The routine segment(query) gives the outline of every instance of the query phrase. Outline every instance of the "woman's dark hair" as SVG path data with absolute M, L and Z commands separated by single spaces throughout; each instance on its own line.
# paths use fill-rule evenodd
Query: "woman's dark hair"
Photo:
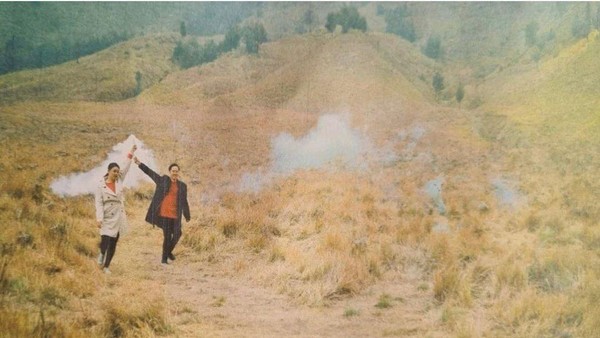
M 120 169 L 119 165 L 117 163 L 113 162 L 111 162 L 108 166 L 108 170 L 109 172 L 112 168 L 116 167 Z M 108 173 L 107 172 L 104 176 L 104 178 L 107 178 L 108 177 Z
M 169 171 L 173 168 L 171 167 L 178 167 L 179 170 L 180 168 L 180 167 L 177 163 L 173 163 L 168 167 L 168 171 Z

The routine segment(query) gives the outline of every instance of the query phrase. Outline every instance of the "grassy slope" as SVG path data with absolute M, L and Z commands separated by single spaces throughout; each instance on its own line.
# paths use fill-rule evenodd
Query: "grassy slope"
M 597 276 L 600 272 L 597 267 L 598 239 L 597 221 L 600 216 L 596 202 L 600 196 L 598 169 L 600 165 L 600 116 L 598 92 L 598 83 L 600 64 L 597 57 L 600 47 L 597 32 L 592 32 L 590 36 L 562 50 L 557 56 L 544 60 L 534 69 L 518 74 L 508 72 L 490 80 L 487 88 L 489 101 L 481 108 L 508 119 L 504 129 L 500 128 L 498 134 L 519 135 L 525 142 L 509 145 L 510 136 L 502 142 L 513 161 L 506 167 L 520 172 L 522 186 L 532 197 L 532 210 L 526 220 L 527 232 L 534 234 L 541 241 L 535 262 L 538 267 L 535 274 L 530 274 L 530 279 L 538 278 L 537 274 L 544 275 L 548 282 L 536 291 L 536 295 L 525 308 L 531 311 L 545 302 L 555 302 L 559 298 L 551 293 L 560 290 L 567 298 L 558 302 L 564 304 L 566 310 L 552 309 L 546 316 L 569 316 L 577 318 L 581 336 L 594 336 L 598 334 L 597 327 L 593 324 L 597 319 L 597 314 L 589 300 L 598 297 L 598 282 L 585 276 Z
M 198 252 L 201 258 L 285 293 L 301 303 L 320 304 L 363 292 L 375 283 L 385 283 L 398 273 L 415 273 L 425 296 L 432 300 L 431 315 L 442 312 L 436 323 L 457 335 L 471 336 L 494 335 L 509 336 L 567 334 L 594 335 L 596 312 L 589 300 L 597 296 L 597 272 L 593 258 L 600 234 L 595 228 L 595 195 L 584 188 L 598 181 L 590 169 L 597 167 L 597 125 L 594 90 L 594 77 L 587 78 L 583 69 L 596 69 L 597 42 L 565 52 L 568 57 L 544 64 L 540 73 L 529 73 L 519 81 L 498 80 L 490 88 L 510 88 L 491 95 L 486 110 L 496 114 L 483 115 L 435 106 L 427 81 L 434 66 L 410 46 L 394 37 L 372 34 L 324 35 L 316 34 L 265 44 L 259 57 L 231 54 L 208 65 L 172 74 L 135 100 L 119 104 L 23 104 L 3 107 L 3 172 L 15 172 L 23 186 L 3 180 L 2 217 L 8 220 L 24 204 L 17 226 L 2 232 L 3 248 L 16 247 L 5 256 L 35 262 L 28 255 L 43 255 L 61 270 L 41 273 L 10 264 L 1 280 L 5 299 L 23 319 L 22 329 L 35 327 L 36 318 L 25 313 L 42 303 L 58 318 L 54 325 L 80 330 L 92 328 L 98 334 L 111 327 L 110 314 L 86 314 L 68 322 L 63 319 L 76 307 L 69 304 L 72 289 L 61 267 L 83 259 L 82 269 L 90 269 L 93 235 L 81 230 L 92 212 L 87 200 L 75 200 L 76 207 L 45 214 L 34 198 L 60 205 L 62 200 L 52 196 L 36 197 L 36 180 L 46 194 L 50 178 L 60 172 L 88 168 L 102 158 L 102 151 L 133 131 L 160 155 L 161 161 L 181 159 L 194 196 L 193 207 L 200 215 L 184 241 Z M 379 147 L 390 141 L 393 151 L 404 154 L 409 142 L 398 135 L 420 125 L 427 131 L 412 153 L 386 166 L 369 160 L 367 173 L 302 171 L 280 180 L 257 195 L 233 193 L 243 173 L 267 168 L 272 136 L 284 131 L 300 137 L 313 127 L 320 113 L 345 111 L 351 113 L 352 125 L 363 130 Z M 519 178 L 522 189 L 532 196 L 530 207 L 515 213 L 497 206 L 488 182 L 497 173 Z M 56 254 L 50 242 L 32 246 L 20 233 L 43 239 L 62 216 L 69 225 L 70 243 L 83 242 L 79 254 L 72 246 Z M 441 174 L 445 177 L 444 197 L 449 213 L 439 216 L 422 192 L 424 183 Z M 578 145 L 581 140 L 593 146 L 573 153 L 572 147 L 556 148 L 557 144 Z M 451 233 L 435 233 L 431 228 L 446 220 Z M 555 156 L 572 156 L 585 162 L 555 163 Z M 555 188 L 544 188 L 543 179 L 559 182 L 564 177 L 569 178 Z M 503 129 L 493 124 L 497 115 L 507 116 Z M 574 83 L 573 74 L 581 74 L 586 86 Z M 52 142 L 69 151 L 66 157 L 59 154 Z M 577 135 L 566 133 L 573 125 L 582 127 Z M 520 135 L 522 142 L 510 142 L 513 135 Z M 91 299 L 101 297 L 89 289 Z M 38 119 L 46 128 L 35 128 Z M 159 325 L 154 332 L 168 329 Z M 121 122 L 115 130 L 114 118 Z
M 177 36 L 173 34 L 137 38 L 117 45 L 101 52 L 59 65 L 43 69 L 23 71 L 5 75 L 0 78 L 0 89 L 3 103 L 18 101 L 53 101 L 57 102 L 74 101 L 116 101 L 135 96 L 136 80 L 136 72 L 140 72 L 142 76 L 142 89 L 150 86 L 159 81 L 169 73 L 179 68 L 170 60 Z

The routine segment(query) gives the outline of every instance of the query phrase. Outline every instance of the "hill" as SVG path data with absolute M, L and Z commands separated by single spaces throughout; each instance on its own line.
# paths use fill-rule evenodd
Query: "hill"
M 80 61 L 87 69 L 73 62 L 39 71 L 51 84 L 43 101 L 17 87 L 26 71 L 0 77 L 17 98 L 0 106 L 1 175 L 0 218 L 14 225 L 0 229 L 2 257 L 0 284 L 3 317 L 11 319 L 0 330 L 16 337 L 48 332 L 55 335 L 193 336 L 199 332 L 211 336 L 317 335 L 338 336 L 392 335 L 403 336 L 597 336 L 598 259 L 598 128 L 596 71 L 599 43 L 595 33 L 533 63 L 525 57 L 478 77 L 468 73 L 480 64 L 465 65 L 455 60 L 432 60 L 422 55 L 419 46 L 392 35 L 375 32 L 326 33 L 318 31 L 265 43 L 257 56 L 234 51 L 210 63 L 185 70 L 173 69 L 165 57 L 176 38 L 160 35 L 127 42 Z M 165 271 L 158 263 L 159 234 L 144 226 L 143 216 L 154 186 L 146 184 L 127 193 L 127 208 L 135 232 L 119 244 L 112 275 L 104 278 L 94 265 L 96 235 L 89 223 L 94 213 L 90 197 L 61 198 L 50 192 L 50 182 L 61 175 L 91 169 L 103 160 L 107 149 L 133 133 L 155 152 L 160 173 L 170 162 L 179 162 L 188 185 L 193 218 L 186 226 L 176 262 Z M 108 67 L 112 78 L 125 77 L 139 67 L 153 76 L 140 96 L 117 102 L 95 102 L 102 91 L 87 89 L 101 65 Z M 438 96 L 431 87 L 431 76 L 442 69 L 449 86 Z M 452 102 L 454 85 L 467 78 L 465 106 Z M 110 93 L 125 93 L 134 81 L 105 82 Z M 375 4 L 367 4 L 360 13 L 377 15 Z M 285 309 L 302 320 L 290 319 L 277 309 Z M 448 14 L 448 24 L 457 22 L 456 14 Z M 456 11 L 469 6 L 456 4 Z
M 338 11 L 344 3 L 313 3 L 291 2 L 283 4 L 267 2 L 239 3 L 209 3 L 161 3 L 145 4 L 129 3 L 65 4 L 43 3 L 3 3 L 0 7 L 0 36 L 5 37 L 0 43 L 0 71 L 5 72 L 59 63 L 87 54 L 88 48 L 102 48 L 126 38 L 150 34 L 171 34 L 179 31 L 183 22 L 188 35 L 207 36 L 223 34 L 234 25 L 244 22 L 261 22 L 266 28 L 269 38 L 273 40 L 300 33 L 323 30 L 328 14 Z M 449 64 L 458 61 L 469 70 L 470 76 L 482 77 L 496 70 L 518 63 L 529 63 L 539 58 L 557 53 L 560 48 L 587 33 L 590 27 L 598 28 L 600 24 L 597 19 L 599 6 L 589 3 L 488 3 L 472 4 L 434 2 L 430 3 L 353 3 L 367 20 L 369 32 L 387 32 L 387 17 L 390 12 L 403 7 L 404 19 L 414 27 L 416 48 L 424 48 L 430 37 L 440 38 L 442 57 Z
M 0 91 L 3 103 L 19 101 L 118 101 L 135 96 L 137 92 L 156 83 L 168 74 L 179 68 L 171 61 L 172 51 L 176 42 L 175 34 L 167 35 L 149 36 L 130 40 L 98 53 L 59 65 L 37 70 L 29 70 L 7 74 L 0 79 Z M 136 72 L 141 74 L 140 88 L 137 90 Z

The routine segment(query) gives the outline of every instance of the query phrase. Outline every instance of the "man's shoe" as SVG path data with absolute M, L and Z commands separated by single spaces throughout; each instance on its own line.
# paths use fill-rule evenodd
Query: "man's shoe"
M 168 265 L 167 259 L 166 258 L 161 260 L 161 264 L 166 265 Z
M 101 266 L 103 265 L 104 261 L 104 255 L 101 253 L 99 253 L 97 260 L 98 265 Z
M 173 261 L 177 258 L 171 253 L 168 255 L 168 259 L 172 260 Z

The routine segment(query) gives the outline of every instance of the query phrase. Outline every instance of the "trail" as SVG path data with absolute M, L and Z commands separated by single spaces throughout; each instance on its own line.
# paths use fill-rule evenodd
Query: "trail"
M 167 266 L 160 264 L 160 253 L 162 242 L 162 231 L 143 222 L 143 213 L 138 210 L 129 215 L 130 233 L 121 239 L 111 266 L 112 274 L 105 277 L 109 279 L 148 280 L 160 285 L 159 290 L 147 290 L 153 293 L 160 292 L 166 301 L 167 320 L 174 329 L 173 337 L 367 337 L 390 336 L 413 337 L 445 337 L 444 333 L 435 329 L 440 327 L 439 316 L 431 313 L 432 303 L 431 286 L 425 291 L 418 279 L 418 272 L 407 271 L 396 273 L 370 288 L 360 295 L 337 301 L 326 307 L 311 307 L 294 303 L 291 299 L 270 289 L 259 286 L 241 276 L 229 276 L 219 264 L 200 261 L 199 255 L 192 250 L 180 244 L 175 250 L 176 260 Z M 382 309 L 375 306 L 383 292 L 391 297 L 391 307 Z M 122 283 L 108 283 L 115 287 Z M 354 315 L 345 315 L 351 309 Z

